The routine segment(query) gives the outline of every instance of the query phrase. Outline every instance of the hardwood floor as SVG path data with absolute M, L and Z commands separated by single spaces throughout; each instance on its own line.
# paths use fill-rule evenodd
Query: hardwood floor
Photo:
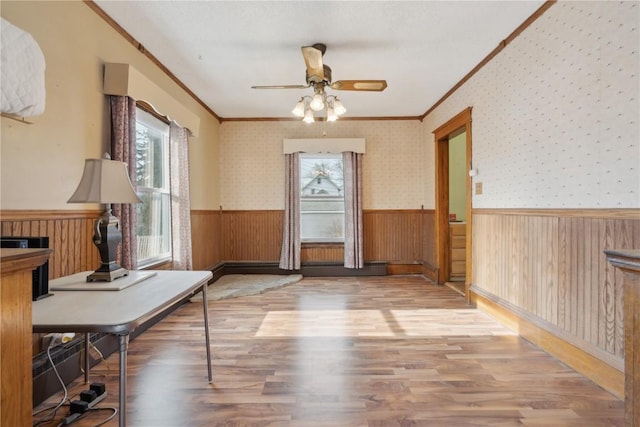
M 521 339 L 489 317 L 467 306 L 462 296 L 447 287 L 436 286 L 417 276 L 389 276 L 385 277 L 311 278 L 264 294 L 209 303 L 213 358 L 214 384 L 208 384 L 200 303 L 186 304 L 130 343 L 128 381 L 128 426 L 140 427 L 269 426 L 556 426 L 623 426 L 624 403 L 533 345 Z M 116 354 L 92 370 L 92 380 L 106 382 L 109 395 L 98 407 L 116 406 L 118 363 Z M 95 425 L 109 414 L 105 411 L 89 415 L 73 424 L 81 427 Z M 71 399 L 85 388 L 80 377 L 70 388 Z M 61 396 L 56 395 L 40 406 L 58 402 Z M 117 427 L 117 417 L 104 425 Z

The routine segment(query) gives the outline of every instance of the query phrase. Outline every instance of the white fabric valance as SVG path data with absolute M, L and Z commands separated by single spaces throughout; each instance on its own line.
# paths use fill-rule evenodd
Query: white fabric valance
M 298 152 L 311 153 L 339 153 L 346 152 L 365 153 L 365 138 L 314 138 L 310 139 L 283 139 L 283 154 L 289 154 Z
M 192 136 L 198 136 L 199 130 L 200 118 L 174 99 L 174 98 L 153 82 L 129 64 L 117 63 L 105 63 L 104 86 L 104 94 L 109 95 L 128 96 L 136 100 L 144 101 L 157 111 L 161 115 L 166 116 L 180 125 L 188 129 Z

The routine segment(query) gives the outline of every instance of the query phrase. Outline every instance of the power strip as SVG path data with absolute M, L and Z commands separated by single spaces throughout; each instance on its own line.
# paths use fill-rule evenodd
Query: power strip
M 105 399 L 107 395 L 106 390 L 104 393 L 96 397 L 93 401 L 88 404 L 88 409 L 92 408 L 100 402 Z
M 103 383 L 92 383 L 89 390 L 81 392 L 81 400 L 71 401 L 71 413 L 61 420 L 60 426 L 61 425 L 65 426 L 73 423 L 81 416 L 100 402 L 105 399 L 107 395 L 105 387 Z

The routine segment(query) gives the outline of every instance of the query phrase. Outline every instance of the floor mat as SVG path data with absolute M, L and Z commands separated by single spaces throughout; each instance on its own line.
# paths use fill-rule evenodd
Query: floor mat
M 303 276 L 298 274 L 290 275 L 279 275 L 257 274 L 244 275 L 238 274 L 232 274 L 223 276 L 215 282 L 209 285 L 207 289 L 207 300 L 218 300 L 243 296 L 260 294 L 271 289 L 279 288 L 300 281 Z M 200 293 L 191 298 L 191 301 L 202 301 L 202 294 Z

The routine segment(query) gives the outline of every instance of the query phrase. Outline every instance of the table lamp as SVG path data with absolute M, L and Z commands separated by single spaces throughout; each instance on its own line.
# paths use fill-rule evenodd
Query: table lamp
M 127 165 L 123 162 L 111 160 L 109 155 L 105 154 L 105 159 L 86 159 L 83 175 L 75 192 L 68 201 L 68 203 L 99 203 L 106 204 L 106 211 L 95 221 L 93 241 L 98 249 L 101 260 L 101 265 L 96 271 L 87 277 L 87 282 L 100 281 L 110 282 L 126 275 L 130 272 L 116 263 L 116 250 L 122 239 L 122 234 L 119 227 L 119 219 L 112 214 L 111 203 L 140 203 L 141 199 L 136 195 L 128 175 Z

